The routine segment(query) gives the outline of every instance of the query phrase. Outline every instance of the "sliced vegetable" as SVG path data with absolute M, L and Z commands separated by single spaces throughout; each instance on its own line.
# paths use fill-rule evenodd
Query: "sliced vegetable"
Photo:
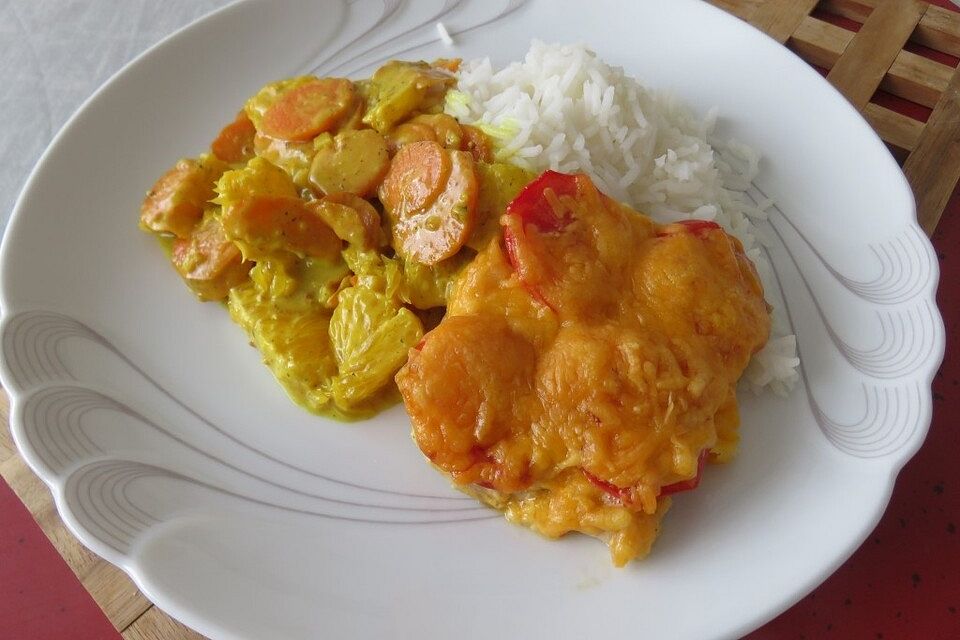
M 328 225 L 338 237 L 349 244 L 362 249 L 374 249 L 380 245 L 381 220 L 378 212 L 368 201 L 354 194 L 345 192 L 327 195 L 322 199 L 308 203 Z
M 303 201 L 296 197 L 274 196 L 254 196 L 223 210 L 223 224 L 227 237 L 236 242 L 241 249 L 245 258 L 257 260 L 280 251 L 288 251 L 302 257 L 308 256 L 336 261 L 342 246 L 341 241 L 319 215 Z
M 477 162 L 493 163 L 495 160 L 495 156 L 491 139 L 481 130 L 475 126 L 467 125 L 461 125 L 461 149 L 470 153 Z
M 441 193 L 428 208 L 414 210 L 392 208 L 385 203 L 387 213 L 389 217 L 394 248 L 405 259 L 432 265 L 452 256 L 464 246 L 476 223 L 476 205 L 478 186 L 472 159 L 469 154 L 459 151 L 443 151 L 451 156 L 450 175 Z M 419 145 L 436 143 L 417 143 L 403 149 Z
M 341 78 L 320 78 L 300 85 L 282 94 L 264 113 L 261 128 L 263 132 L 271 137 L 294 141 L 306 141 L 325 131 L 332 129 L 349 113 L 351 107 L 355 107 L 357 96 L 353 83 L 349 80 Z
M 663 486 L 660 491 L 660 496 L 665 496 L 697 488 L 700 482 L 705 464 L 710 452 L 708 449 L 703 449 L 698 458 L 698 465 L 696 474 L 693 478 Z
M 359 130 L 365 127 L 363 120 L 366 113 L 366 100 L 355 82 L 356 93 L 353 105 L 351 106 L 348 114 L 342 119 L 337 127 L 337 132 L 349 130 Z
M 311 165 L 316 152 L 315 141 L 303 142 L 294 142 L 270 137 L 257 131 L 253 143 L 256 155 L 266 160 L 286 173 L 297 187 L 304 188 L 309 187 L 309 174 Z M 324 136 L 318 136 L 317 140 Z
M 329 143 L 318 147 L 314 156 L 309 175 L 311 184 L 323 194 L 346 192 L 364 196 L 374 192 L 391 166 L 386 142 L 383 136 L 371 129 L 361 130 L 348 130 L 337 134 Z
M 525 224 L 533 224 L 539 231 L 558 231 L 572 221 L 572 214 L 558 201 L 561 196 L 576 197 L 580 189 L 577 175 L 566 174 L 548 170 L 527 185 L 508 206 L 506 213 L 519 218 Z
M 618 501 L 625 506 L 630 506 L 633 502 L 632 493 L 630 488 L 620 487 L 614 484 L 601 479 L 583 468 L 580 469 L 583 475 L 595 486 Z
M 305 75 L 284 79 L 270 83 L 264 86 L 244 104 L 244 110 L 258 131 L 262 130 L 262 126 L 264 114 L 286 93 L 302 85 L 314 82 L 317 78 L 311 75 Z
M 397 212 L 398 217 L 404 213 L 413 212 L 426 207 L 433 203 L 443 190 L 451 171 L 451 155 L 435 142 L 423 141 L 405 145 L 399 150 L 393 159 L 379 190 L 379 198 L 388 211 Z
M 458 58 L 438 58 L 431 63 L 431 66 L 454 73 L 458 72 L 462 62 L 462 59 Z
M 582 473 L 590 482 L 625 506 L 631 507 L 637 504 L 632 487 L 621 487 L 606 481 L 592 474 L 585 469 L 581 468 Z M 690 479 L 662 486 L 658 495 L 662 497 L 698 488 L 706 460 L 709 456 L 709 450 L 703 449 L 698 458 L 698 466 L 696 475 Z
M 437 142 L 437 137 L 434 129 L 426 124 L 417 122 L 404 122 L 386 134 L 388 149 L 391 154 L 395 154 L 402 146 L 416 142 L 423 141 Z
M 409 122 L 413 124 L 422 124 L 429 127 L 434 132 L 434 136 L 437 142 L 448 149 L 461 149 L 463 134 L 460 124 L 452 117 L 446 114 L 441 113 L 439 114 L 423 114 L 416 116 Z
M 207 204 L 214 196 L 214 185 L 226 168 L 224 163 L 213 155 L 205 154 L 195 159 L 183 159 L 179 161 L 158 180 L 147 194 L 141 206 L 141 226 L 146 230 L 162 233 L 170 233 L 181 238 L 187 238 L 195 226 L 202 218 Z
M 254 137 L 257 131 L 245 111 L 240 111 L 237 115 L 235 120 L 223 128 L 216 139 L 211 144 L 211 150 L 216 157 L 228 163 L 239 163 L 248 161 L 254 154 Z
M 173 242 L 171 258 L 174 265 L 188 286 L 201 300 L 210 301 L 224 300 L 230 289 L 246 281 L 252 263 L 243 261 L 240 251 L 232 241 L 228 240 L 218 217 L 209 214 L 193 231 L 188 238 L 179 238 Z
M 559 199 L 564 196 L 577 197 L 587 185 L 592 185 L 587 177 L 575 175 L 546 171 L 521 190 L 519 194 L 506 208 L 506 216 L 502 217 L 504 248 L 508 259 L 524 286 L 533 297 L 548 306 L 553 307 L 543 290 L 543 281 L 552 279 L 555 266 L 551 257 L 543 254 L 542 243 L 532 241 L 527 227 L 532 227 L 532 233 L 554 233 L 561 230 L 573 221 L 573 213 Z

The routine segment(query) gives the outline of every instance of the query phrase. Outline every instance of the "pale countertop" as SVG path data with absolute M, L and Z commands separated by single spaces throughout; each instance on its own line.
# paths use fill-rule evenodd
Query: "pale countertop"
M 167 35 L 208 12 L 227 4 L 231 0 L 0 0 L 0 145 L 0 231 L 5 229 L 17 196 L 33 167 L 53 137 L 76 110 L 96 89 L 125 64 Z

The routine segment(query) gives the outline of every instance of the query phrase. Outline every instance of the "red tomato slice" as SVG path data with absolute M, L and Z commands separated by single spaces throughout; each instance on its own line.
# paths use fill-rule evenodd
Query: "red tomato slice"
M 609 495 L 621 501 L 624 505 L 628 504 L 631 500 L 630 490 L 627 488 L 623 488 L 599 478 L 589 472 L 585 469 L 581 468 L 582 473 L 590 482 Z
M 698 466 L 697 473 L 694 478 L 666 485 L 661 487 L 660 496 L 665 496 L 694 489 L 698 487 L 707 458 L 709 454 L 709 450 L 705 449 L 701 451 L 698 460 Z
M 520 256 L 519 241 L 512 229 L 504 226 L 503 235 L 504 249 L 511 267 L 521 276 L 520 281 L 523 286 L 531 296 L 539 302 L 552 309 L 556 310 L 546 299 L 538 288 L 522 278 L 523 273 Z
M 699 454 L 697 473 L 695 477 L 690 479 L 663 486 L 659 494 L 661 497 L 694 489 L 698 487 L 706 461 L 709 456 L 709 450 L 705 449 Z M 609 495 L 617 499 L 625 506 L 630 506 L 633 500 L 631 488 L 624 488 L 596 477 L 585 469 L 581 468 L 582 473 L 590 482 Z
M 528 241 L 525 226 L 531 225 L 541 232 L 559 232 L 573 220 L 569 212 L 557 211 L 557 199 L 561 196 L 577 197 L 581 191 L 580 179 L 586 177 L 547 170 L 521 190 L 514 200 L 507 205 L 506 214 L 519 220 L 521 224 L 503 226 L 503 246 L 509 262 L 519 276 L 522 283 L 533 298 L 549 307 L 553 308 L 540 289 L 527 278 L 527 270 L 524 266 L 524 247 Z
M 550 190 L 558 197 L 563 195 L 576 196 L 579 191 L 577 176 L 548 170 L 526 186 L 506 208 L 506 214 L 519 216 L 525 223 L 533 224 L 541 231 L 558 231 L 572 221 L 569 216 L 560 216 L 551 203 L 546 191 Z

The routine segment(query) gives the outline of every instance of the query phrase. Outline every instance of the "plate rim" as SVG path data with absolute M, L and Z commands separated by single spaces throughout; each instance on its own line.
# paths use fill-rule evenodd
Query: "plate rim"
M 931 283 L 920 296 L 932 306 L 936 323 L 933 350 L 924 367 L 922 413 L 915 436 L 895 456 L 884 459 L 889 461 L 885 476 L 886 483 L 873 517 L 861 525 L 862 535 L 850 540 L 840 555 L 818 574 L 792 590 L 792 597 L 758 615 L 752 615 L 731 632 L 729 637 L 738 637 L 765 624 L 791 607 L 835 572 L 861 545 L 883 516 L 889 504 L 899 473 L 923 445 L 930 428 L 933 411 L 931 386 L 945 356 L 946 346 L 945 326 L 936 298 L 940 277 L 940 265 L 936 259 L 931 261 Z M 62 140 L 82 116 L 115 82 L 157 51 L 190 34 L 198 28 L 246 5 L 264 4 L 267 0 L 233 0 L 171 33 L 142 52 L 115 72 L 77 108 L 53 137 L 24 182 L 14 203 L 0 246 L 0 336 L 5 334 L 10 320 L 20 309 L 9 300 L 8 284 L 14 277 L 10 254 L 20 221 L 25 217 L 29 198 L 45 165 L 56 152 Z M 0 380 L 10 399 L 10 430 L 19 455 L 50 490 L 58 513 L 72 535 L 87 548 L 124 571 L 151 603 L 167 601 L 162 593 L 155 593 L 137 566 L 135 552 L 128 555 L 116 552 L 97 538 L 88 535 L 68 505 L 64 482 L 54 474 L 45 473 L 43 464 L 23 437 L 21 409 L 24 399 L 4 358 L 0 358 Z M 214 619 L 206 618 L 189 610 L 163 606 L 162 610 L 191 627 L 217 637 L 235 637 Z M 812 69 L 805 67 L 842 101 L 881 146 L 882 141 L 876 132 L 837 90 Z M 912 217 L 907 221 L 909 227 L 916 230 L 932 250 L 932 244 L 917 222 L 916 199 L 906 177 L 899 171 L 905 191 L 910 195 Z M 749 28 L 775 43 L 768 35 L 708 2 L 702 2 L 705 8 L 721 14 L 724 19 Z M 784 52 L 800 61 L 796 54 L 784 47 Z

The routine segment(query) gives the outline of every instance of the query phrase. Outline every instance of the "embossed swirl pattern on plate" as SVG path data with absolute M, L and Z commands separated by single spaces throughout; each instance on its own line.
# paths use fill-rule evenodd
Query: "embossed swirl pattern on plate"
M 55 475 L 69 474 L 76 466 L 93 457 L 105 454 L 105 448 L 98 443 L 97 432 L 104 428 L 102 421 L 96 421 L 93 412 L 111 412 L 125 419 L 126 430 L 146 428 L 166 438 L 170 445 L 187 450 L 258 485 L 263 485 L 304 498 L 320 501 L 329 507 L 337 505 L 379 512 L 405 512 L 416 514 L 421 523 L 448 521 L 454 517 L 472 519 L 479 514 L 491 517 L 488 511 L 468 498 L 460 496 L 432 496 L 377 489 L 347 482 L 299 469 L 242 442 L 179 400 L 120 352 L 110 341 L 78 320 L 54 312 L 32 311 L 14 315 L 4 326 L 3 354 L 18 391 L 25 399 L 18 406 L 15 418 L 23 427 L 28 443 L 41 462 Z M 243 450 L 293 470 L 311 474 L 314 479 L 368 492 L 370 497 L 361 501 L 338 498 L 336 491 L 323 493 L 303 490 L 251 471 L 244 466 L 204 450 L 122 401 L 80 384 L 59 353 L 65 340 L 72 338 L 86 340 L 104 348 L 142 377 L 147 384 L 185 410 L 196 419 L 198 425 L 212 430 Z M 367 519 L 388 518 L 382 513 Z M 442 520 L 433 514 L 448 514 Z M 105 435 L 102 440 L 110 442 L 112 437 Z
M 788 259 L 780 263 L 766 250 L 778 288 L 783 296 L 787 318 L 796 337 L 801 360 L 800 371 L 812 414 L 824 436 L 839 450 L 859 458 L 876 458 L 896 454 L 912 442 L 929 409 L 929 392 L 925 393 L 916 377 L 933 358 L 942 330 L 940 318 L 928 299 L 917 299 L 930 288 L 935 271 L 932 249 L 914 225 L 905 226 L 901 233 L 880 243 L 865 245 L 866 253 L 874 257 L 875 276 L 865 280 L 848 277 L 835 268 L 782 209 L 774 205 L 763 228 L 768 230 Z M 825 408 L 809 378 L 805 364 L 814 349 L 825 347 L 806 334 L 809 328 L 799 324 L 791 304 L 807 304 L 815 310 L 819 322 L 829 338 L 829 346 L 850 366 L 846 382 L 862 386 L 862 414 L 854 420 L 838 420 Z M 874 334 L 876 338 L 860 346 L 842 337 L 821 300 L 819 288 L 830 286 L 818 273 L 828 273 L 842 296 L 875 319 L 872 331 L 858 326 L 857 336 Z M 792 269 L 802 282 L 802 291 L 792 291 L 783 285 L 784 269 Z M 755 185 L 745 194 L 756 203 L 770 199 Z

